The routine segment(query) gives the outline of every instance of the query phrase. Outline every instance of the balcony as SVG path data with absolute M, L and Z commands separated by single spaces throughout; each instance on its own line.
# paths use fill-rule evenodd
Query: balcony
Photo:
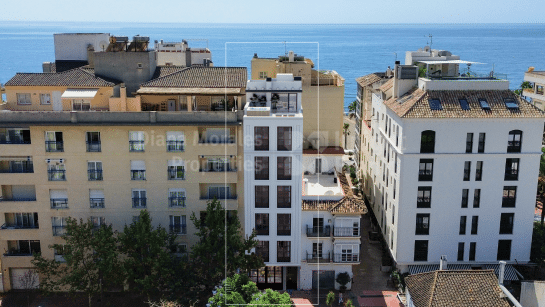
M 236 140 L 235 136 L 234 135 L 232 136 L 225 137 L 219 138 L 220 137 L 216 138 L 212 137 L 204 138 L 199 139 L 199 143 L 202 144 L 234 144 Z
M 509 181 L 514 181 L 518 180 L 518 170 L 516 169 L 506 169 L 505 171 L 504 180 Z
M 68 199 L 64 198 L 56 198 L 54 199 L 50 199 L 51 210 L 52 209 L 68 209 Z
M 132 152 L 144 152 L 145 146 L 144 148 L 145 142 L 146 141 L 129 141 L 129 151 Z
M 184 224 L 172 224 L 168 226 L 171 233 L 180 234 L 184 235 L 187 234 L 186 229 L 186 225 Z
M 90 208 L 93 209 L 105 208 L 105 199 L 103 198 L 90 198 Z
M 358 253 L 335 253 L 333 258 L 333 262 L 336 263 L 358 263 L 360 262 L 359 255 Z
M 167 141 L 166 143 L 168 152 L 182 152 L 185 150 L 184 141 Z
M 236 172 L 237 170 L 237 168 L 231 168 L 229 164 L 224 164 L 226 165 L 218 165 L 206 167 L 199 170 L 201 172 Z
M 46 151 L 47 152 L 64 152 L 64 143 L 61 141 L 45 141 Z
M 521 142 L 519 141 L 508 141 L 508 145 L 507 150 L 508 153 L 520 153 L 521 151 Z
M 306 252 L 306 259 L 307 263 L 330 263 L 331 260 L 330 253 L 321 253 L 319 254 Z
M 185 202 L 186 198 L 184 197 L 169 197 L 169 207 L 174 208 L 185 208 Z
M 8 223 L 4 223 L 0 228 L 0 229 L 5 230 L 24 229 L 39 229 L 39 225 L 37 223 L 33 225 L 23 224 L 18 224 Z
M 335 227 L 334 225 L 333 230 L 333 236 L 336 237 L 359 237 L 360 235 L 360 231 L 359 227 Z
M 23 202 L 32 201 L 36 201 L 36 197 L 6 197 L 0 196 L 0 202 Z
M 432 181 L 433 175 L 433 171 L 429 170 L 420 170 L 419 173 L 419 181 Z
M 52 226 L 53 236 L 62 236 L 66 234 L 66 226 Z
M 51 181 L 66 181 L 66 170 L 48 170 L 48 180 Z
M 307 237 L 329 237 L 331 233 L 329 225 L 323 226 L 325 227 L 313 226 L 309 226 L 307 225 L 306 231 Z
M 221 200 L 225 199 L 230 200 L 237 200 L 238 198 L 238 196 L 236 195 L 225 195 L 213 196 L 209 195 L 211 196 L 202 196 L 201 195 L 200 200 L 211 200 L 216 199 Z
M 169 169 L 168 172 L 168 180 L 184 180 L 185 178 L 185 170 L 181 169 L 180 170 L 174 169 Z
M 87 142 L 87 152 L 101 152 L 101 142 Z
M 33 165 L 33 161 L 24 160 L 18 161 L 0 161 L 0 173 L 34 173 Z
M 417 208 L 430 208 L 431 206 L 431 198 L 429 197 L 417 197 Z
M 102 172 L 104 172 L 101 170 L 88 170 L 88 180 L 91 181 L 101 181 L 103 180 L 103 176 Z
M 289 256 L 277 256 L 277 262 L 289 262 L 291 261 L 291 257 Z
M 132 198 L 132 208 L 146 208 L 146 198 Z
M 146 180 L 145 175 L 145 170 L 131 170 L 131 180 Z
M 515 207 L 516 199 L 517 198 L 511 197 L 506 197 L 504 196 L 502 200 L 502 207 Z

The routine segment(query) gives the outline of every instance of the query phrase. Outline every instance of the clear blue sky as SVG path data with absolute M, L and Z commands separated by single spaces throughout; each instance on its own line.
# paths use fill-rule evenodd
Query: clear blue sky
M 191 1 L 177 0 L 61 0 L 54 1 L 34 0 L 3 0 L 0 6 L 0 21 L 80 21 L 113 22 L 139 22 L 238 23 L 292 23 L 315 24 L 331 23 L 335 24 L 352 23 L 545 23 L 544 5 L 543 0 L 420 0 L 415 1 L 401 0 L 298 0 L 293 1 L 231 0 L 195 0 Z

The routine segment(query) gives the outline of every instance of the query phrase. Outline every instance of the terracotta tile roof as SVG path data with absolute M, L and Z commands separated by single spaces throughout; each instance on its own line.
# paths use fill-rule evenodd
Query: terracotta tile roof
M 384 92 L 388 90 L 393 87 L 393 82 L 394 78 L 390 79 L 381 86 L 379 87 L 380 91 Z
M 382 76 L 384 76 L 384 73 L 372 73 L 355 79 L 358 84 L 362 87 L 365 87 L 381 80 L 382 80 Z
M 418 274 L 407 276 L 405 280 L 407 288 L 416 307 L 441 307 L 445 306 L 454 307 L 479 307 L 483 306 L 492 307 L 507 307 L 511 306 L 507 299 L 501 297 L 502 291 L 499 286 L 497 277 L 492 270 L 463 270 L 459 271 L 449 270 L 444 270 Z
M 522 99 L 509 90 L 484 90 L 462 91 L 457 90 L 437 91 L 424 91 L 418 88 L 414 88 L 402 97 L 396 99 L 392 98 L 384 102 L 388 107 L 401 117 L 406 118 L 537 118 L 544 117 L 544 113 L 533 105 Z M 520 108 L 511 110 L 506 107 L 504 100 L 506 98 L 510 98 L 515 100 Z M 439 99 L 443 110 L 431 110 L 429 103 L 429 99 Z M 490 110 L 485 110 L 481 108 L 478 99 L 485 98 L 490 106 Z M 470 110 L 463 110 L 460 106 L 459 99 L 467 99 Z
M 328 211 L 334 214 L 367 214 L 367 208 L 363 200 L 356 197 L 352 192 L 345 174 L 337 172 L 337 176 L 341 185 L 343 192 L 345 196 L 339 200 L 302 200 L 302 211 Z
M 167 74 L 142 84 L 141 87 L 163 87 L 186 88 L 245 88 L 247 80 L 247 67 L 188 67 L 173 73 Z
M 94 75 L 94 70 L 90 71 L 89 68 L 76 68 L 70 70 L 58 73 L 18 73 L 5 84 L 5 86 L 59 86 L 82 87 L 111 87 L 121 82 L 114 80 L 98 77 Z
M 152 76 L 151 80 L 165 76 L 173 73 L 178 72 L 186 68 L 187 67 L 177 66 L 157 66 L 153 76 Z

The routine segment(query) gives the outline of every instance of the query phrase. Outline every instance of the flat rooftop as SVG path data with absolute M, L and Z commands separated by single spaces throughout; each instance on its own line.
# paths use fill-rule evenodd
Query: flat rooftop
M 345 195 L 344 194 L 340 184 L 337 175 L 312 174 L 314 175 L 303 175 L 303 195 L 308 196 L 337 196 L 341 197 Z

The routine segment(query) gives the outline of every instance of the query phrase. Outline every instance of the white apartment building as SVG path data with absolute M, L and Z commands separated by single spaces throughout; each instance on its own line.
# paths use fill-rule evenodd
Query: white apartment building
M 530 67 L 528 71 L 524 74 L 524 81 L 529 82 L 532 87 L 527 89 L 523 89 L 523 94 L 526 98 L 530 98 L 532 103 L 537 107 L 544 111 L 545 107 L 545 97 L 544 93 L 545 83 L 545 71 L 538 71 L 534 70 L 534 67 Z
M 438 269 L 441 256 L 445 255 L 450 269 L 496 268 L 498 260 L 522 263 L 529 262 L 536 189 L 543 131 L 543 112 L 509 91 L 509 81 L 494 74 L 480 75 L 459 66 L 474 63 L 452 58 L 451 52 L 428 49 L 408 53 L 406 66 L 396 62 L 392 78 L 386 81 L 381 77 L 367 85 L 371 98 L 370 125 L 361 129 L 369 129 L 369 136 L 362 140 L 361 147 L 366 155 L 360 164 L 365 191 L 396 266 L 403 272 L 416 273 Z M 514 270 L 508 263 L 506 270 L 506 280 L 518 279 Z
M 189 48 L 187 40 L 182 40 L 182 42 L 165 42 L 162 40 L 158 41 L 156 40 L 154 45 L 157 56 L 157 65 L 162 66 L 179 66 L 183 67 L 198 66 L 211 66 L 212 58 L 211 51 L 207 48 Z
M 244 145 L 244 195 L 248 198 L 245 202 L 245 231 L 248 236 L 254 229 L 260 242 L 255 252 L 263 257 L 266 267 L 252 272 L 250 277 L 258 286 L 276 289 L 298 289 L 299 269 L 301 265 L 301 255 L 298 251 L 301 245 L 301 237 L 302 153 L 303 117 L 301 104 L 302 82 L 300 77 L 295 77 L 291 74 L 278 74 L 276 78 L 271 78 L 264 80 L 249 80 L 246 87 L 247 101 L 244 111 L 243 125 Z

